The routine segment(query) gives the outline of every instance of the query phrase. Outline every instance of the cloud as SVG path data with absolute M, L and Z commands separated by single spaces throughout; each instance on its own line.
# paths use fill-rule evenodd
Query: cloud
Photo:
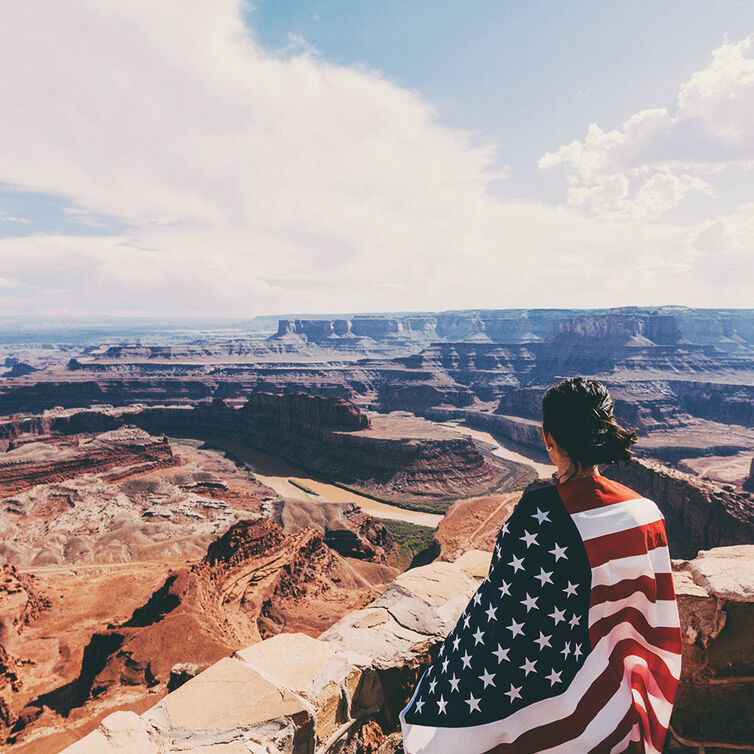
M 0 32 L 0 102 L 6 103 L 0 125 L 0 180 L 19 189 L 66 197 L 70 212 L 98 226 L 99 235 L 34 234 L 0 239 L 0 272 L 21 284 L 12 297 L 0 295 L 0 312 L 243 315 L 278 312 L 320 312 L 681 303 L 718 306 L 728 293 L 699 277 L 699 227 L 638 222 L 634 212 L 614 212 L 621 201 L 648 208 L 671 204 L 687 193 L 709 190 L 700 175 L 663 168 L 648 174 L 638 191 L 612 167 L 617 158 L 642 162 L 637 143 L 650 147 L 659 128 L 674 129 L 671 117 L 658 112 L 635 119 L 625 132 L 602 133 L 595 125 L 584 143 L 570 145 L 563 160 L 575 177 L 573 203 L 601 217 L 533 201 L 502 201 L 491 188 L 501 178 L 495 146 L 472 134 L 444 126 L 434 108 L 417 94 L 394 85 L 376 71 L 330 64 L 300 43 L 282 55 L 263 52 L 244 22 L 240 0 L 121 0 L 117 2 L 31 0 L 6 5 Z
M 645 109 L 631 116 L 617 129 L 605 131 L 596 123 L 589 124 L 584 140 L 576 140 L 542 156 L 538 162 L 539 168 L 565 167 L 570 186 L 567 196 L 568 204 L 583 212 L 604 217 L 655 218 L 678 206 L 689 194 L 700 193 L 715 196 L 714 176 L 729 167 L 754 168 L 754 60 L 752 54 L 753 36 L 734 43 L 727 41 L 713 52 L 710 64 L 680 86 L 675 113 L 671 114 L 666 108 Z

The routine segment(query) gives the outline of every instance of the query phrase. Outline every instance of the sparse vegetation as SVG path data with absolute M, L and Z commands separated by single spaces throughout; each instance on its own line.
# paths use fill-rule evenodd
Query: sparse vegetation
M 291 478 L 289 478 L 288 481 L 291 485 L 299 489 L 308 494 L 318 497 L 320 497 L 319 493 L 312 489 L 302 484 Z
M 389 558 L 391 565 L 404 570 L 409 566 L 415 555 L 426 549 L 432 542 L 435 529 L 431 527 L 393 519 L 379 519 L 385 526 L 395 544 Z

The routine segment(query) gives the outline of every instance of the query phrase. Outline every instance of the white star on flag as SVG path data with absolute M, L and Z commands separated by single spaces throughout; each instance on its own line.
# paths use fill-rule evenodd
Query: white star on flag
M 558 609 L 555 605 L 554 609 L 554 613 L 547 614 L 554 619 L 556 625 L 561 621 L 565 620 L 565 611 Z
M 536 534 L 532 533 L 531 535 L 527 530 L 524 530 L 524 535 L 518 539 L 525 541 L 527 549 L 528 549 L 530 545 L 534 544 L 538 544 L 536 538 Z
M 556 542 L 553 550 L 549 550 L 548 553 L 554 554 L 556 562 L 563 558 L 567 559 L 567 556 L 565 554 L 567 547 L 560 547 Z
M 480 627 L 478 627 L 476 632 L 471 635 L 474 637 L 475 641 L 475 646 L 480 643 L 482 642 L 482 638 L 484 634 L 484 632 L 482 632 Z
M 442 695 L 441 695 L 438 701 L 439 709 L 438 713 L 446 713 L 445 706 L 446 708 L 447 703 L 444 699 Z
M 551 687 L 556 683 L 561 681 L 560 677 L 563 671 L 557 671 L 557 672 L 553 669 L 549 675 L 545 676 L 551 683 Z
M 552 635 L 545 636 L 540 630 L 539 634 L 539 638 L 534 640 L 534 644 L 535 643 L 539 644 L 540 651 L 546 646 L 551 647 L 550 641 L 549 641 L 552 637 Z
M 458 686 L 460 679 L 458 679 L 454 673 L 451 679 L 449 679 L 449 682 L 451 686 L 451 691 L 459 691 Z
M 509 661 L 508 655 L 510 650 L 509 648 L 503 649 L 499 643 L 497 649 L 491 653 L 498 657 L 498 663 L 502 662 L 503 658 L 504 660 Z
M 494 608 L 490 602 L 490 604 L 485 612 L 486 612 L 487 616 L 488 616 L 488 620 L 497 620 L 496 615 L 496 609 L 498 608 Z
M 495 686 L 493 679 L 495 674 L 492 674 L 484 668 L 485 671 L 484 674 L 479 676 L 480 680 L 484 681 L 484 689 L 489 685 Z
M 537 518 L 539 524 L 541 525 L 544 521 L 551 522 L 548 516 L 548 512 L 543 512 L 537 507 L 535 514 L 531 514 L 533 518 Z
M 520 570 L 524 570 L 523 565 L 524 558 L 518 558 L 514 555 L 512 561 L 508 564 L 514 568 L 514 573 Z
M 469 699 L 465 700 L 468 705 L 469 703 L 469 712 L 471 712 L 475 709 L 481 712 L 479 705 L 480 698 L 476 698 L 470 693 Z
M 501 592 L 501 596 L 510 596 L 510 584 L 502 579 L 502 586 L 498 587 L 500 592 Z
M 532 597 L 527 593 L 525 599 L 521 601 L 521 604 L 525 605 L 527 609 L 527 613 L 532 609 L 537 609 L 537 597 Z
M 569 580 L 565 591 L 567 596 L 575 596 L 577 592 L 577 586 L 579 585 L 573 585 Z
M 465 652 L 463 656 L 461 658 L 463 665 L 464 668 L 470 668 L 471 666 L 470 661 L 472 656 L 467 653 L 469 652 Z
M 513 702 L 515 698 L 521 698 L 520 691 L 522 687 L 515 687 L 512 683 L 510 690 L 504 693 L 510 696 L 510 701 Z
M 540 580 L 542 588 L 546 583 L 553 583 L 550 577 L 551 577 L 553 572 L 547 572 L 540 566 L 540 574 L 533 578 Z
M 524 664 L 520 666 L 520 669 L 524 670 L 527 677 L 530 672 L 536 672 L 535 669 L 536 660 L 530 660 L 526 657 Z
M 523 629 L 524 623 L 518 623 L 512 618 L 512 624 L 506 627 L 512 631 L 512 636 L 514 637 L 518 635 L 523 635 Z

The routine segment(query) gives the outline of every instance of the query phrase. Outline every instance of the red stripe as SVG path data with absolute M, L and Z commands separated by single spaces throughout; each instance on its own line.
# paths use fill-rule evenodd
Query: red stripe
M 624 599 L 637 592 L 641 592 L 653 603 L 659 600 L 675 600 L 675 595 L 672 573 L 656 573 L 654 578 L 648 575 L 644 575 L 635 579 L 626 579 L 611 585 L 597 585 L 591 589 L 591 607 L 604 602 Z
M 593 718 L 596 711 L 600 710 L 619 689 L 621 682 L 609 665 L 592 684 L 582 697 L 573 713 L 567 717 L 527 730 L 511 743 L 498 744 L 484 754 L 533 754 L 574 739 L 582 733 Z
M 627 638 L 619 640 L 612 650 L 610 661 L 617 673 L 623 673 L 625 659 L 629 656 L 639 656 L 647 663 L 648 668 L 664 697 L 671 705 L 674 701 L 679 680 L 673 676 L 663 658 L 653 652 L 634 638 Z
M 681 650 L 681 633 L 679 627 L 655 627 L 650 625 L 644 613 L 632 606 L 628 606 L 613 614 L 600 619 L 591 626 L 589 632 L 591 642 L 593 647 L 614 628 L 620 624 L 626 622 L 633 626 L 649 643 L 663 650 L 680 654 Z
M 631 707 L 618 725 L 617 728 L 600 743 L 591 749 L 587 754 L 610 754 L 612 748 L 621 742 L 629 733 L 637 721 L 636 711 Z
M 661 724 L 656 715 L 651 703 L 644 678 L 639 674 L 632 674 L 631 687 L 637 691 L 644 702 L 646 709 L 646 714 L 640 705 L 635 705 L 636 710 L 642 721 L 644 738 L 649 737 L 655 749 L 661 752 L 663 747 L 664 741 L 667 731 L 666 727 Z
M 589 561 L 592 568 L 602 565 L 610 560 L 643 554 L 658 547 L 667 545 L 664 520 L 660 519 L 654 522 L 621 531 L 614 532 L 590 539 L 584 541 Z
M 567 511 L 571 514 L 642 497 L 635 491 L 619 483 L 601 476 L 591 476 L 578 479 L 556 485 L 555 488 L 560 496 Z

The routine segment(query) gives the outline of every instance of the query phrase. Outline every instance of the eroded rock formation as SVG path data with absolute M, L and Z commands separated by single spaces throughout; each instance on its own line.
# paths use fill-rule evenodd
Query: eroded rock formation
M 102 433 L 89 441 L 68 443 L 49 438 L 48 442 L 27 442 L 16 445 L 12 441 L 5 453 L 0 454 L 0 498 L 29 489 L 41 483 L 59 482 L 87 473 L 111 472 L 105 477 L 112 481 L 119 478 L 119 468 L 122 475 L 172 466 L 176 463 L 166 437 L 156 438 L 136 426 L 125 426 L 118 429 Z
M 322 532 L 310 527 L 289 535 L 269 517 L 238 522 L 209 547 L 204 560 L 194 565 L 174 569 L 159 588 L 125 620 L 94 633 L 84 649 L 77 677 L 24 702 L 24 694 L 10 694 L 5 713 L 5 733 L 9 741 L 30 741 L 61 726 L 61 716 L 80 720 L 98 709 L 117 706 L 140 690 L 142 699 L 151 689 L 166 691 L 174 666 L 189 663 L 202 670 L 239 648 L 283 632 L 300 631 L 315 636 L 347 612 L 361 607 L 379 594 L 379 588 L 399 573 L 395 568 L 364 559 L 344 558 L 327 546 Z M 14 661 L 9 660 L 8 677 L 12 677 Z

